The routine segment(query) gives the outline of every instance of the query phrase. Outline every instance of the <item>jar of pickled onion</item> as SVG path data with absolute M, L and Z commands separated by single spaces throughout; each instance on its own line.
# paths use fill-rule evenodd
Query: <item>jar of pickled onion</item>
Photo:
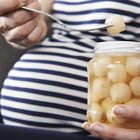
M 127 119 L 116 116 L 113 112 L 113 107 L 120 104 L 136 106 L 140 106 L 140 43 L 136 42 L 126 41 L 111 41 L 109 42 L 105 42 L 97 43 L 97 45 L 95 48 L 95 54 L 94 58 L 89 61 L 88 68 L 88 100 L 87 119 L 89 123 L 100 122 L 119 127 L 130 128 L 140 128 L 140 123 L 134 120 L 127 120 Z

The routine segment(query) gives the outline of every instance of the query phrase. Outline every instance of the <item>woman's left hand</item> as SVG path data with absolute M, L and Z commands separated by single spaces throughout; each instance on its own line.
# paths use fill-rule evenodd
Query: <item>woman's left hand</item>
M 101 138 L 105 140 L 140 140 L 140 129 L 131 129 L 119 128 L 106 125 L 98 122 L 91 125 L 87 122 L 86 121 L 83 125 L 83 127 L 86 131 L 90 132 L 93 136 Z M 140 107 L 127 105 L 118 105 L 120 106 L 116 106 L 113 111 L 114 111 L 114 113 L 120 117 L 126 118 L 128 119 L 139 120 L 140 122 Z

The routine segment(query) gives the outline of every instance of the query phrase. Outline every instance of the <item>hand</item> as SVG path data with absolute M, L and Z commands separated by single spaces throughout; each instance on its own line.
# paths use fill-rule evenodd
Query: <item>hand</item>
M 38 14 L 21 9 L 20 9 L 21 7 L 26 5 L 29 7 L 41 10 L 40 4 L 37 1 L 33 0 L 7 0 L 7 2 L 4 1 L 6 0 L 0 0 L 0 33 L 4 36 L 8 43 L 17 48 L 24 48 L 32 46 L 40 42 L 46 36 L 47 32 L 47 27 L 44 19 L 43 16 Z
M 113 127 L 100 123 L 98 123 L 98 122 L 91 125 L 87 122 L 86 121 L 83 125 L 83 127 L 86 131 L 90 132 L 93 136 L 101 138 L 105 140 L 140 140 L 140 129 L 129 129 Z M 116 106 L 113 111 L 114 111 L 114 113 L 120 117 L 127 118 L 127 119 L 131 119 L 140 121 L 140 107 L 124 105 L 118 105 L 120 106 Z

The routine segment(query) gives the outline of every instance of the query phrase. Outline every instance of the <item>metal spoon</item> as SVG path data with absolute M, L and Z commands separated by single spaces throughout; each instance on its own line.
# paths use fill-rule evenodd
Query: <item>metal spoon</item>
M 68 26 L 58 19 L 50 14 L 42 11 L 27 7 L 22 7 L 22 9 L 34 12 L 47 16 L 54 20 L 62 26 L 65 30 L 70 31 L 74 31 L 87 32 L 97 30 L 104 29 L 114 26 L 112 25 L 107 25 L 109 26 L 105 25 L 98 27 L 90 29 L 78 29 L 72 28 Z

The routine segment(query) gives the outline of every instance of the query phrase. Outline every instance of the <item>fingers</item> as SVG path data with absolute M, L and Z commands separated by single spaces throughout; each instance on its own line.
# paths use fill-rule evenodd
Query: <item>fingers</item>
M 88 123 L 84 123 L 83 126 L 84 129 L 89 132 L 94 136 L 101 138 L 105 140 L 105 139 L 112 140 L 140 140 L 140 129 L 129 129 L 113 127 L 100 123 L 99 124 L 98 122 L 91 125 Z M 133 120 L 139 124 L 140 116 L 140 110 L 139 106 L 123 105 L 118 105 L 113 108 L 113 111 L 117 116 L 125 118 L 132 120 Z M 134 125 L 133 123 L 130 125 Z
M 3 33 L 8 30 L 15 28 L 18 26 L 19 26 L 27 22 L 36 16 L 34 15 L 36 14 L 30 13 L 28 13 L 23 10 L 19 10 L 21 11 L 15 12 L 11 15 L 10 13 L 8 16 L 4 17 L 0 17 L 1 24 L 0 25 L 0 31 Z
M 3 0 L 0 0 L 0 15 L 1 15 L 14 10 L 19 8 L 25 5 L 30 4 L 28 3 L 32 0 L 5 0 L 7 1 Z
M 14 47 L 18 48 L 18 47 L 22 48 L 32 46 L 41 41 L 46 35 L 47 31 L 47 27 L 45 22 L 42 16 L 36 13 L 28 11 L 21 9 L 19 9 L 17 8 L 21 6 L 21 2 L 22 3 L 26 3 L 27 2 L 31 4 L 26 5 L 29 7 L 40 10 L 41 8 L 41 7 L 38 1 L 30 0 L 19 0 L 18 2 L 20 3 L 16 7 L 13 2 L 11 5 L 14 5 L 13 7 L 18 10 L 15 10 L 9 13 L 5 13 L 7 12 L 7 10 L 4 11 L 6 12 L 0 12 L 5 14 L 1 16 L 0 17 L 0 31 L 7 41 L 9 43 Z M 9 1 L 17 2 L 17 1 L 17 0 L 14 1 L 12 0 Z M 5 9 L 9 9 L 6 7 L 5 7 L 3 8 Z M 3 2 L 3 0 L 0 0 L 0 2 Z M 1 8 L 0 11 L 2 8 L 0 7 Z
M 134 119 L 135 121 L 135 119 L 140 120 L 140 107 L 138 106 L 124 105 L 120 105 L 116 106 L 113 110 L 116 115 L 120 117 L 122 117 L 130 119 Z
M 17 10 L 13 12 L 5 15 L 6 16 L 1 16 L 0 19 L 0 32 L 4 33 L 6 31 L 12 29 L 25 23 L 34 18 L 37 14 L 32 12 L 28 12 L 25 10 Z M 40 6 L 38 2 L 34 2 L 28 6 L 33 8 L 37 9 L 40 9 Z
M 6 40 L 8 44 L 9 44 L 13 47 L 17 49 L 24 50 L 26 50 L 24 49 L 28 47 L 26 47 L 12 42 L 10 42 Z
M 95 123 L 91 125 L 89 123 L 85 122 L 83 125 L 83 128 L 94 136 L 99 137 L 97 138 L 101 138 L 105 140 L 140 140 L 140 130 L 132 129 L 116 128 L 109 126 L 108 126 L 104 124 L 99 123 Z
M 92 131 L 98 135 L 100 137 L 105 139 L 120 140 L 140 140 L 140 130 L 132 129 L 116 128 L 109 126 L 99 123 L 97 123 L 93 124 L 90 128 L 90 132 L 92 132 Z
M 39 42 L 40 38 L 41 35 L 43 31 L 42 30 L 40 27 L 41 26 L 36 26 L 36 27 L 28 37 L 22 40 L 16 41 L 14 42 L 21 45 L 25 45 L 26 47 L 33 46 L 35 44 Z
M 29 36 L 27 36 L 23 39 L 19 39 L 12 41 L 13 43 L 18 44 L 22 46 L 25 46 L 26 48 L 34 45 L 38 43 L 43 39 L 45 38 L 43 37 L 45 37 L 47 32 L 47 28 L 45 22 L 41 21 L 35 26 L 35 28 L 27 35 Z
M 6 39 L 9 41 L 16 41 L 17 40 L 26 38 L 34 29 L 37 25 L 38 23 L 38 18 L 37 17 L 35 18 L 32 20 L 31 20 L 28 22 L 24 24 L 13 29 L 9 31 L 5 32 L 5 34 L 4 34 Z
M 97 133 L 93 130 L 91 130 L 90 125 L 88 122 L 84 122 L 86 123 L 83 123 L 82 127 L 87 131 L 93 135 L 95 137 L 99 137 L 98 133 Z

